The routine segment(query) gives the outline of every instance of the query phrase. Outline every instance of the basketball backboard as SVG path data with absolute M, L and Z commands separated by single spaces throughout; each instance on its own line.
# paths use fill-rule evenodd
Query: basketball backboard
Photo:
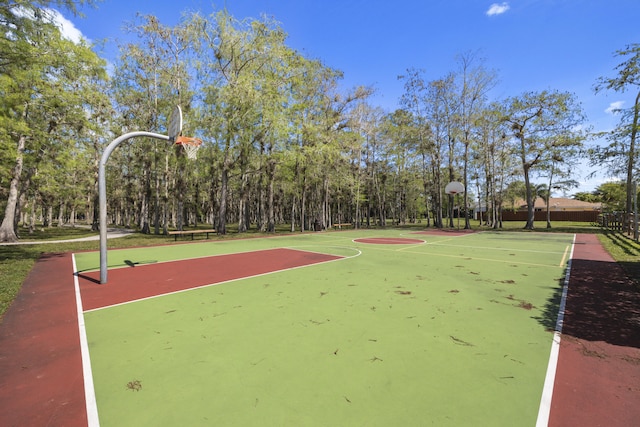
M 464 186 L 463 184 L 459 182 L 454 181 L 449 183 L 448 183 L 445 188 L 445 193 L 448 194 L 453 195 L 461 193 L 464 193 Z
M 173 141 L 181 134 L 183 123 L 182 116 L 182 112 L 180 106 L 176 105 L 172 113 L 168 126 L 168 135 Z

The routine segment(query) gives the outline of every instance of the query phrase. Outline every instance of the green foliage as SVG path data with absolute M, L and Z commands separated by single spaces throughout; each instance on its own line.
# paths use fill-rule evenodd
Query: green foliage
M 588 192 L 578 192 L 572 195 L 572 197 L 576 200 L 587 202 L 596 203 L 601 201 L 599 196 L 596 194 Z
M 604 211 L 610 212 L 623 211 L 625 207 L 625 201 L 626 187 L 623 182 L 607 182 L 599 185 L 593 193 L 597 198 L 598 201 L 604 203 Z
M 505 105 L 504 122 L 509 125 L 513 141 L 514 151 L 520 160 L 525 186 L 529 216 L 529 220 L 525 228 L 533 229 L 533 206 L 535 199 L 531 182 L 531 175 L 536 169 L 554 168 L 553 164 L 561 159 L 560 154 L 578 149 L 582 145 L 583 135 L 579 128 L 585 119 L 581 108 L 574 95 L 565 92 L 553 91 L 544 91 L 536 93 L 531 92 L 507 99 Z
M 72 167 L 76 176 L 85 168 L 73 164 L 74 155 L 73 151 L 81 140 L 90 134 L 95 137 L 97 129 L 92 124 L 94 107 L 91 103 L 105 104 L 109 102 L 101 92 L 98 82 L 106 80 L 105 61 L 101 59 L 83 42 L 76 44 L 64 38 L 48 16 L 49 11 L 39 8 L 40 2 L 17 2 L 0 9 L 0 26 L 5 37 L 0 40 L 0 91 L 2 98 L 0 105 L 0 145 L 2 149 L 2 170 L 11 172 L 0 176 L 0 185 L 8 189 L 9 201 L 5 206 L 1 235 L 13 240 L 14 217 L 19 210 L 16 194 L 20 190 L 24 199 L 37 203 L 40 198 L 46 199 L 51 189 L 64 200 L 68 193 L 54 187 L 62 182 L 75 188 L 70 191 L 72 197 L 78 188 L 76 180 L 69 182 L 66 178 L 65 168 Z M 61 6 L 66 4 L 74 10 L 75 5 L 70 2 L 58 2 Z M 48 184 L 41 179 L 44 173 Z
M 631 213 L 633 206 L 632 182 L 640 170 L 640 155 L 637 140 L 637 136 L 640 126 L 640 43 L 627 45 L 625 49 L 614 52 L 616 56 L 627 58 L 616 67 L 617 75 L 611 78 L 600 77 L 595 88 L 596 92 L 604 90 L 613 90 L 617 92 L 624 92 L 628 90 L 633 90 L 637 91 L 634 104 L 629 108 L 622 111 L 620 123 L 614 130 L 603 135 L 611 143 L 605 147 L 595 147 L 590 151 L 592 164 L 606 166 L 612 176 L 626 175 L 626 191 L 625 210 Z

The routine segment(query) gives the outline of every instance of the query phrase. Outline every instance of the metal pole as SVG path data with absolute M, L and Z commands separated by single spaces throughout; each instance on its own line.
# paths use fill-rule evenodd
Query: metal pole
M 106 164 L 110 155 L 117 146 L 128 139 L 139 136 L 144 136 L 169 141 L 173 139 L 168 136 L 149 132 L 139 131 L 135 131 L 123 135 L 114 140 L 107 146 L 102 155 L 99 165 L 98 188 L 99 186 L 99 207 L 100 211 L 99 215 L 100 249 L 100 284 L 107 284 L 107 216 L 106 193 Z

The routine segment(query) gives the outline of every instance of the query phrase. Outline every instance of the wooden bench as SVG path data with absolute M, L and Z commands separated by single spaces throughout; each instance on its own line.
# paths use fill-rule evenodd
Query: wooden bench
M 352 223 L 339 223 L 337 224 L 333 224 L 333 227 L 339 229 L 341 229 L 343 227 L 351 227 L 352 225 Z
M 209 236 L 209 233 L 214 233 L 217 231 L 214 229 L 208 229 L 206 230 L 193 230 L 173 231 L 169 231 L 168 233 L 169 235 L 173 235 L 175 237 L 175 241 L 177 241 L 178 236 L 187 235 L 191 235 L 193 241 L 194 239 L 194 235 L 197 234 L 201 234 L 206 233 L 206 237 L 208 240 Z

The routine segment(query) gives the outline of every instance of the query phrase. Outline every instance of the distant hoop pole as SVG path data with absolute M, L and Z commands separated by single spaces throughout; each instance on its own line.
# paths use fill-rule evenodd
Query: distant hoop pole
M 114 140 L 107 146 L 102 155 L 99 165 L 98 179 L 99 193 L 99 207 L 100 211 L 99 216 L 100 248 L 100 284 L 107 284 L 107 217 L 106 194 L 106 164 L 110 155 L 119 144 L 131 138 L 142 136 L 154 138 L 168 141 L 172 140 L 172 137 L 151 132 L 135 131 L 123 135 Z

